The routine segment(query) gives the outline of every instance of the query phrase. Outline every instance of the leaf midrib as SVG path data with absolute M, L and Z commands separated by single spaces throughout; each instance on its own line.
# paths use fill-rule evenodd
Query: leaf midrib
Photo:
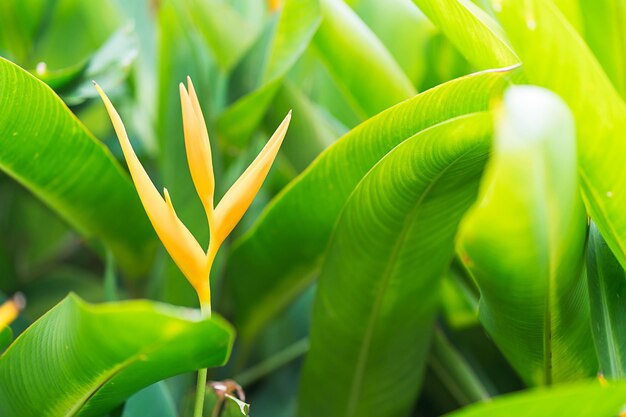
M 377 293 L 367 324 L 363 343 L 361 345 L 348 400 L 346 411 L 346 417 L 354 417 L 361 387 L 366 363 L 368 359 L 370 346 L 374 331 L 376 320 L 382 307 L 382 302 L 392 275 L 396 260 L 400 253 L 410 225 L 418 214 L 420 208 L 426 197 L 437 183 L 453 165 L 474 149 L 472 147 L 465 151 L 443 168 L 440 172 L 423 191 L 415 205 L 407 215 L 403 225 L 402 230 L 395 243 L 386 268 L 383 274 L 379 291 Z

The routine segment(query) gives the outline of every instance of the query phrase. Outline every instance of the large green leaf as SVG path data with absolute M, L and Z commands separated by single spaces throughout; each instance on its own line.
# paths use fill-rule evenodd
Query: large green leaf
M 518 1 L 514 0 L 502 0 L 499 15 L 500 20 L 523 63 L 524 72 L 531 83 L 547 87 L 561 96 L 573 112 L 576 122 L 579 173 L 583 195 L 588 212 L 622 265 L 626 266 L 626 184 L 626 167 L 622 157 L 626 152 L 626 143 L 623 139 L 623 133 L 626 128 L 626 106 L 585 43 L 552 3 L 539 0 Z
M 584 382 L 573 385 L 560 386 L 549 389 L 534 389 L 501 397 L 490 403 L 473 405 L 459 411 L 447 415 L 447 417 L 502 417 L 506 416 L 527 417 L 534 417 L 538 416 L 547 417 L 615 417 L 622 412 L 626 396 L 626 384 L 622 383 L 602 386 L 597 383 Z
M 615 378 L 623 378 L 626 374 L 626 328 L 623 324 L 624 317 L 626 317 L 626 306 L 623 301 L 626 296 L 626 274 L 600 234 L 593 221 L 590 228 L 587 252 L 587 275 L 590 298 L 591 316 L 594 324 L 593 333 L 601 371 L 606 377 Z
M 154 235 L 130 180 L 106 148 L 91 135 L 62 102 L 44 83 L 12 63 L 0 58 L 0 151 L 0 168 L 42 200 L 87 238 L 100 238 L 111 248 L 123 266 L 132 271 L 143 270 L 154 246 Z
M 446 35 L 464 57 L 478 69 L 499 68 L 519 63 L 519 59 L 509 44 L 501 29 L 493 18 L 469 0 L 413 0 L 419 7 Z
M 463 220 L 459 234 L 459 250 L 463 261 L 474 277 L 480 289 L 480 317 L 484 326 L 509 361 L 528 384 L 546 384 L 592 375 L 598 370 L 591 339 L 586 286 L 581 270 L 586 232 L 586 218 L 578 190 L 574 122 L 565 104 L 553 93 L 539 87 L 521 86 L 507 90 L 497 125 L 494 154 L 486 170 L 479 201 Z
M 371 167 L 396 145 L 422 130 L 452 118 L 474 112 L 486 110 L 491 99 L 500 95 L 507 84 L 506 72 L 485 72 L 456 80 L 423 93 L 386 111 L 355 128 L 323 153 L 272 202 L 250 232 L 239 241 L 229 262 L 229 277 L 227 281 L 233 289 L 241 331 L 247 337 L 257 332 L 267 320 L 287 305 L 314 277 L 323 251 L 328 241 L 334 224 L 345 202 L 358 183 Z
M 453 241 L 458 223 L 467 208 L 473 203 L 490 143 L 492 122 L 490 113 L 484 112 L 458 117 L 424 130 L 399 145 L 379 162 L 364 178 L 351 195 L 338 221 L 319 280 L 311 330 L 311 349 L 306 361 L 301 383 L 300 416 L 353 417 L 357 416 L 396 417 L 409 415 L 418 393 L 428 351 L 433 320 L 439 306 L 440 280 L 453 254 Z
M 129 398 L 124 407 L 122 417 L 143 417 L 147 416 L 154 417 L 178 417 L 174 401 L 170 392 L 165 382 L 161 381 L 139 391 Z
M 95 305 L 88 304 L 74 295 L 70 295 L 24 332 L 0 357 L 0 414 L 14 416 L 101 416 L 141 388 L 170 376 L 203 368 L 223 365 L 228 358 L 233 340 L 233 330 L 222 318 L 200 319 L 200 312 L 144 301 L 133 301 Z

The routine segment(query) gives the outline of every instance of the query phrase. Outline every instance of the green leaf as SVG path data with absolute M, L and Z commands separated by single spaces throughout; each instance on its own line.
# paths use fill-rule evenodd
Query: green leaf
M 249 23 L 227 2 L 223 0 L 194 0 L 185 3 L 190 19 L 200 31 L 213 52 L 222 70 L 227 72 L 236 64 L 250 47 L 258 34 L 258 28 Z
M 165 382 L 161 381 L 141 390 L 130 397 L 126 403 L 121 417 L 143 417 L 147 416 L 154 417 L 178 417 L 174 400 Z
M 505 416 L 530 417 L 540 416 L 545 417 L 614 417 L 622 413 L 626 391 L 626 384 L 618 383 L 603 387 L 596 382 L 581 382 L 574 385 L 562 385 L 549 389 L 544 388 L 525 391 L 500 397 L 489 403 L 473 405 L 459 411 L 446 415 L 446 417 L 501 417 Z
M 455 80 L 423 93 L 370 119 L 350 132 L 323 153 L 271 203 L 252 229 L 238 242 L 230 258 L 227 283 L 233 288 L 241 333 L 247 338 L 255 334 L 265 322 L 283 308 L 314 279 L 322 253 L 330 237 L 333 226 L 344 204 L 361 179 L 384 155 L 401 142 L 417 133 L 434 125 L 461 115 L 486 110 L 491 99 L 500 95 L 507 84 L 506 73 L 486 72 Z
M 522 86 L 509 88 L 497 124 L 493 156 L 488 165 L 481 188 L 480 200 L 465 217 L 460 228 L 458 248 L 464 263 L 474 277 L 480 289 L 480 318 L 487 331 L 515 369 L 528 384 L 549 384 L 593 375 L 598 368 L 591 340 L 586 286 L 581 271 L 586 231 L 586 218 L 578 190 L 574 122 L 566 105 L 554 94 L 539 87 Z
M 416 91 L 410 80 L 383 44 L 376 36 L 342 0 L 320 0 L 323 20 L 314 38 L 314 43 L 327 67 L 354 107 L 364 119 L 372 116 L 397 103 L 415 95 Z
M 280 17 L 269 49 L 268 56 L 263 70 L 260 87 L 239 99 L 223 112 L 217 120 L 217 127 L 220 140 L 226 144 L 237 147 L 242 147 L 247 144 L 252 134 L 263 118 L 284 77 L 308 46 L 320 23 L 320 8 L 318 0 L 286 0 L 282 8 Z
M 626 274 L 606 243 L 594 223 L 590 225 L 589 237 L 587 249 L 587 276 L 589 288 L 593 335 L 601 371 L 606 378 L 623 378 L 626 374 L 626 329 L 623 324 L 624 317 L 626 317 L 626 306 L 623 301 L 626 297 Z
M 0 107 L 2 111 L 0 117 L 0 169 L 19 182 L 59 214 L 85 237 L 102 239 L 116 255 L 121 265 L 133 273 L 143 270 L 152 254 L 155 239 L 149 223 L 130 180 L 106 148 L 91 135 L 62 102 L 45 84 L 17 66 L 0 57 Z
M 478 69 L 498 68 L 518 64 L 520 60 L 509 44 L 501 29 L 493 18 L 469 0 L 413 0 L 435 25 L 439 27 L 465 58 Z
M 319 279 L 311 329 L 311 346 L 302 375 L 299 403 L 301 416 L 354 417 L 358 416 L 397 417 L 409 415 L 418 394 L 427 357 L 433 323 L 439 305 L 441 277 L 453 255 L 456 228 L 464 212 L 474 201 L 491 140 L 492 119 L 490 113 L 483 112 L 454 118 L 422 131 L 396 147 L 367 174 L 352 193 L 337 223 Z
M 626 106 L 585 43 L 552 3 L 546 1 L 530 0 L 522 2 L 514 0 L 501 0 L 499 18 L 523 63 L 524 73 L 531 83 L 546 87 L 560 95 L 570 108 L 576 120 L 579 174 L 585 203 L 588 212 L 621 264 L 626 266 L 626 191 L 626 166 L 621 155 L 626 154 L 626 144 L 623 139 L 623 133 L 626 128 Z
M 585 39 L 599 61 L 615 87 L 620 93 L 622 97 L 626 97 L 626 48 L 624 44 L 626 37 L 626 27 L 623 20 L 626 15 L 626 0 L 606 0 L 597 2 L 578 1 L 580 12 L 583 22 Z
M 200 312 L 146 301 L 133 301 L 95 305 L 86 303 L 74 295 L 70 295 L 24 332 L 0 357 L 0 414 L 20 416 L 101 416 L 141 388 L 170 376 L 203 368 L 223 365 L 228 358 L 233 340 L 233 329 L 222 318 L 200 319 Z

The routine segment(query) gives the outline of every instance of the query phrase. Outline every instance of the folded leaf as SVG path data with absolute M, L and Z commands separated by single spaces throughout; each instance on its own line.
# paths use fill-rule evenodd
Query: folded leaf
M 594 375 L 598 368 L 592 344 L 586 287 L 581 269 L 586 231 L 586 218 L 578 190 L 574 125 L 571 114 L 564 103 L 553 93 L 538 87 L 522 86 L 511 88 L 507 91 L 497 124 L 493 156 L 485 172 L 479 201 L 465 217 L 460 228 L 458 246 L 461 258 L 475 279 L 480 291 L 480 318 L 487 331 L 512 365 L 528 384 L 548 384 Z

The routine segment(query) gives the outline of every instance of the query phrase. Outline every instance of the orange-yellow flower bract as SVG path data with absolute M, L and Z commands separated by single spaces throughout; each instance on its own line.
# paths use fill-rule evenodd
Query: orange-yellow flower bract
M 21 294 L 17 294 L 12 298 L 6 301 L 0 305 L 0 331 L 12 323 L 17 317 L 19 313 L 25 306 L 25 299 Z
M 209 276 L 212 264 L 218 249 L 243 216 L 255 197 L 270 169 L 285 136 L 291 117 L 291 112 L 287 115 L 258 156 L 226 193 L 217 206 L 214 208 L 214 196 L 215 184 L 209 138 L 203 115 L 191 80 L 188 76 L 188 91 L 181 82 L 180 89 L 185 145 L 190 172 L 194 185 L 206 212 L 210 235 L 209 247 L 205 252 L 183 223 L 178 218 L 166 188 L 163 197 L 156 189 L 133 150 L 121 118 L 102 89 L 94 83 L 105 105 L 117 135 L 132 178 L 147 214 L 157 234 L 171 257 L 197 292 L 201 305 L 210 309 L 210 291 Z

